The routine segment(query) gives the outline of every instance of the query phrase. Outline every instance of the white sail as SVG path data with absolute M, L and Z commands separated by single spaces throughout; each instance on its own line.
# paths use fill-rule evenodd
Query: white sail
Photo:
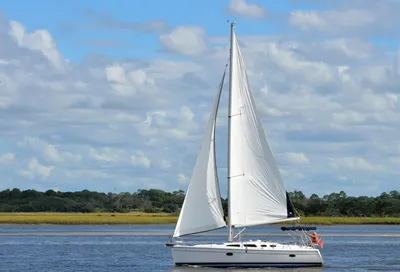
M 231 75 L 230 123 L 230 142 L 229 149 L 230 153 L 229 168 L 229 201 L 230 207 L 229 222 L 231 226 L 238 227 L 252 226 L 271 223 L 275 223 L 288 220 L 288 201 L 285 188 L 274 157 L 267 142 L 261 119 L 258 115 L 247 77 L 245 66 L 234 31 L 232 31 L 231 68 Z
M 216 168 L 215 147 L 215 125 L 220 97 L 225 76 L 224 72 L 217 96 L 212 110 L 202 142 L 201 148 L 193 171 L 191 179 L 174 233 L 173 237 L 177 237 L 190 234 L 208 231 L 226 226 L 222 205 Z

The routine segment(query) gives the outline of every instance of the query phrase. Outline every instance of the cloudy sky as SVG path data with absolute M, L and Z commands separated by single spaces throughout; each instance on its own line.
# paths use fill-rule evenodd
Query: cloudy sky
M 400 0 L 330 0 L 235 0 L 169 1 L 159 0 L 139 1 L 55 1 L 51 0 L 29 1 L 1 1 L 0 26 L 0 190 L 11 188 L 46 190 L 50 188 L 62 190 L 135 191 L 140 188 L 181 189 L 186 190 L 205 126 L 229 52 L 229 19 L 237 18 L 236 31 L 246 63 L 253 91 L 269 140 L 288 190 L 301 190 L 308 195 L 314 192 L 322 195 L 343 190 L 350 195 L 378 195 L 382 192 L 400 188 L 400 52 L 398 48 L 400 24 Z M 217 156 L 222 193 L 226 196 L 227 91 L 225 87 L 218 119 Z

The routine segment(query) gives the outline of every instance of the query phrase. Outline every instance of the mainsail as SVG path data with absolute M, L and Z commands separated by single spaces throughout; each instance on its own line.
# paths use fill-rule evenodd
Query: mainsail
M 207 126 L 205 133 L 203 137 L 202 143 L 192 175 L 191 179 L 174 233 L 173 237 L 177 237 L 211 230 L 224 227 L 226 226 L 221 200 L 216 166 L 215 147 L 215 128 L 217 113 L 224 80 L 226 71 L 226 66 L 219 88 L 217 95 Z
M 288 197 L 274 157 L 271 151 L 265 135 L 261 119 L 258 115 L 248 80 L 245 66 L 232 25 L 231 42 L 230 106 L 229 153 L 229 202 L 230 206 L 229 217 L 229 226 L 242 227 L 259 225 L 297 219 L 294 215 L 290 201 Z

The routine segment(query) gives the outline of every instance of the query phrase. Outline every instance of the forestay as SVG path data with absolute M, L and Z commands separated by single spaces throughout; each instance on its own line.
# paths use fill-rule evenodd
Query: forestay
M 236 36 L 233 31 L 231 63 L 231 102 L 229 115 L 231 119 L 230 130 L 230 155 L 229 176 L 230 188 L 229 192 L 230 216 L 230 224 L 235 227 L 239 227 L 252 226 L 291 220 L 288 214 L 288 206 L 286 192 L 283 182 L 273 155 L 268 144 L 261 120 L 257 113 L 255 103 L 250 88 L 244 63 L 237 40 Z
M 191 179 L 173 236 L 177 237 L 190 234 L 208 231 L 226 226 L 222 205 L 217 174 L 215 152 L 215 128 L 216 120 L 220 98 L 226 71 L 226 66 L 219 88 L 217 95 L 205 132 L 202 143 L 192 175 Z

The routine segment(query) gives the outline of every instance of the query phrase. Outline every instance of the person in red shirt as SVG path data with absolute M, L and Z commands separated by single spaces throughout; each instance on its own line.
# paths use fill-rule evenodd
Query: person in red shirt
M 311 236 L 311 243 L 314 244 L 318 244 L 319 240 L 318 236 L 316 232 L 312 232 L 314 233 L 311 235 L 307 233 L 305 234 L 308 235 L 310 238 Z

